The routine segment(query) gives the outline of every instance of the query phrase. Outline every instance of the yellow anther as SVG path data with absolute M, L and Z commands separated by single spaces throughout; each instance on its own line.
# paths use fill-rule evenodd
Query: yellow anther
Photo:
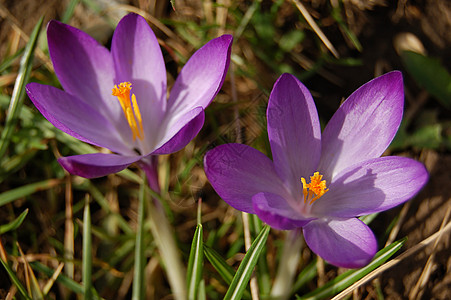
M 134 141 L 138 137 L 141 141 L 144 137 L 141 114 L 134 94 L 132 94 L 130 98 L 131 82 L 123 82 L 118 85 L 115 85 L 112 91 L 112 95 L 117 97 L 119 101 L 125 117 L 132 131 Z
M 313 203 L 321 197 L 329 190 L 326 185 L 326 180 L 322 180 L 323 175 L 320 175 L 319 172 L 315 172 L 313 176 L 310 176 L 310 182 L 311 183 L 307 184 L 305 179 L 302 176 L 301 181 L 303 187 L 304 203 L 307 203 L 308 200 L 310 205 Z
M 138 104 L 136 98 L 134 94 L 132 94 L 132 103 L 134 111 L 134 114 L 136 118 L 139 125 L 139 129 L 138 132 L 140 132 L 140 133 L 143 138 L 143 132 L 142 119 Z

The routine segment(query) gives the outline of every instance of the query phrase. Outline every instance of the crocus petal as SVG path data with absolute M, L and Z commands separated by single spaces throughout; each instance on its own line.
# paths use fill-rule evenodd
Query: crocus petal
M 332 220 L 314 220 L 307 224 L 303 229 L 305 240 L 310 249 L 328 262 L 336 266 L 348 268 L 359 268 L 368 264 L 375 254 L 377 250 L 377 242 L 370 228 L 361 221 L 355 218 L 350 219 Z
M 182 121 L 186 124 L 174 135 L 169 140 L 156 150 L 152 152 L 152 155 L 163 154 L 168 154 L 176 152 L 180 150 L 186 146 L 199 132 L 204 124 L 205 114 L 202 108 L 201 107 L 193 109 L 189 114 L 190 121 Z M 172 129 L 177 128 L 181 127 L 177 124 L 170 127 Z M 167 134 L 163 140 L 165 140 L 172 134 Z M 182 122 L 181 118 L 178 122 Z
M 403 157 L 382 157 L 360 163 L 344 170 L 335 176 L 329 187 L 329 191 L 321 198 L 314 203 L 311 211 L 313 215 L 326 216 L 351 217 L 365 215 L 386 210 L 398 205 L 410 199 L 424 186 L 428 179 L 428 174 L 423 164 L 411 159 Z
M 57 75 L 64 90 L 89 104 L 107 117 L 116 120 L 121 116 L 122 112 L 119 103 L 111 94 L 114 82 L 113 79 L 115 74 L 113 61 L 110 52 L 87 34 L 78 29 L 54 20 L 49 22 L 47 29 L 47 36 L 50 56 Z
M 116 74 L 115 83 L 128 82 L 132 82 L 132 89 L 131 93 L 135 94 L 139 108 L 143 117 L 143 123 L 145 138 L 151 144 L 158 126 L 163 118 L 166 104 L 166 71 L 162 53 L 156 37 L 144 18 L 135 14 L 129 14 L 120 21 L 114 33 L 111 52 L 113 57 Z
M 195 52 L 180 72 L 172 89 L 168 102 L 168 111 L 167 116 L 171 118 L 178 118 L 194 108 L 199 106 L 205 109 L 217 94 L 221 87 L 229 66 L 232 41 L 232 35 L 224 35 L 212 40 Z
M 362 86 L 351 95 L 340 107 L 327 125 L 322 136 L 322 154 L 319 169 L 325 176 L 327 180 L 331 180 L 334 175 L 350 165 L 380 156 L 386 149 L 394 137 L 402 119 L 404 96 L 402 74 L 398 71 L 394 71 L 374 79 Z
M 123 143 L 114 126 L 101 114 L 96 110 L 78 98 L 54 87 L 35 83 L 31 83 L 26 86 L 27 94 L 36 107 L 48 121 L 50 121 L 55 127 L 80 140 L 94 145 L 107 148 L 115 152 L 126 153 L 130 151 Z
M 311 95 L 307 88 L 295 77 L 290 74 L 283 74 L 276 82 L 270 96 L 267 111 L 268 133 L 274 164 L 278 174 L 287 184 L 291 190 L 297 194 L 301 192 L 300 178 L 312 175 L 318 164 L 321 153 L 321 130 L 317 112 Z
M 253 208 L 258 217 L 273 228 L 281 230 L 289 230 L 301 227 L 307 224 L 311 219 L 304 218 L 301 214 L 288 204 L 288 200 L 278 195 L 270 193 L 258 193 L 252 197 Z
M 59 158 L 58 161 L 69 173 L 86 178 L 92 178 L 101 177 L 109 174 L 118 172 L 124 169 L 131 164 L 141 159 L 141 156 L 125 156 L 113 154 L 96 153 L 86 154 Z
M 204 159 L 204 168 L 208 179 L 215 190 L 223 200 L 236 209 L 242 211 L 255 214 L 252 204 L 252 197 L 259 192 L 269 192 L 275 194 L 284 195 L 287 193 L 280 179 L 276 173 L 272 161 L 262 153 L 246 145 L 238 144 L 225 144 L 217 147 L 207 152 Z

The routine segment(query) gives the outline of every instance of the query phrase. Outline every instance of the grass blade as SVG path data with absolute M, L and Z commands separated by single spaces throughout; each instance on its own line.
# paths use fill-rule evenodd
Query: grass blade
M 264 249 L 262 254 L 259 259 L 258 264 L 257 277 L 259 290 L 262 297 L 269 296 L 271 289 L 271 274 L 270 276 L 266 253 L 266 249 Z M 263 226 L 263 222 L 259 219 L 257 215 L 251 214 L 250 213 L 249 217 L 251 221 L 252 229 L 252 233 L 256 236 L 261 230 Z
M 201 280 L 202 276 L 203 258 L 203 229 L 202 224 L 199 223 L 196 228 L 196 229 L 192 243 L 191 248 L 188 264 L 187 277 L 187 283 L 188 299 L 192 300 L 197 299 L 199 284 Z
M 6 123 L 0 138 L 0 158 L 4 156 L 7 150 L 11 136 L 14 130 L 20 110 L 22 106 L 25 93 L 25 86 L 29 79 L 32 67 L 32 63 L 34 55 L 34 52 L 43 21 L 43 17 L 41 17 L 35 26 L 28 42 L 25 48 L 23 57 L 22 57 L 18 73 L 11 98 L 10 104 L 6 118 Z
M 249 281 L 255 266 L 261 253 L 264 248 L 269 234 L 270 228 L 269 226 L 265 225 L 260 233 L 256 238 L 247 252 L 240 265 L 225 296 L 224 298 L 225 300 L 234 299 L 241 299 L 244 291 Z
M 61 17 L 61 22 L 66 23 L 68 23 L 70 20 L 74 12 L 76 6 L 79 2 L 81 0 L 71 0 L 67 6 L 67 7 L 64 13 L 62 19 Z
M 20 246 L 19 243 L 16 242 L 19 252 L 23 260 L 25 272 L 25 276 L 28 292 L 29 290 L 29 295 L 31 295 L 32 299 L 36 300 L 40 300 L 45 298 L 42 292 L 38 282 L 35 276 L 33 271 L 30 266 L 25 256 L 25 255 Z
M 316 257 L 311 263 L 304 267 L 298 276 L 294 284 L 292 290 L 294 294 L 296 292 L 303 287 L 314 278 L 316 277 L 317 273 L 317 262 Z
M 233 277 L 235 273 L 234 269 L 229 265 L 226 262 L 216 251 L 205 245 L 204 246 L 204 252 L 205 256 L 220 275 L 229 286 L 232 281 Z
M 401 57 L 406 69 L 419 85 L 425 89 L 439 101 L 445 108 L 451 109 L 451 75 L 441 63 L 438 59 L 425 56 L 421 54 L 410 51 L 404 51 Z
M 90 181 L 86 179 L 87 189 L 85 190 L 89 191 L 90 196 L 97 202 L 107 215 L 111 216 L 117 223 L 121 230 L 123 230 L 126 235 L 134 235 L 135 233 L 126 220 L 119 213 L 112 210 L 108 201 L 99 189 Z
M 204 300 L 208 299 L 206 297 L 205 284 L 204 280 L 202 280 L 199 282 L 199 286 L 197 298 L 199 300 Z
M 80 284 L 63 274 L 60 274 L 55 281 L 63 285 L 74 293 L 82 295 L 84 293 L 84 289 L 83 288 Z M 46 276 L 51 277 L 52 277 L 55 271 L 39 262 L 35 261 L 36 262 L 30 262 L 30 266 L 34 269 L 45 274 Z
M 0 73 L 1 73 L 6 70 L 9 66 L 11 66 L 13 62 L 14 62 L 16 58 L 23 54 L 25 48 L 21 48 L 15 53 L 9 57 L 4 60 L 3 61 L 0 65 Z
M 138 218 L 138 226 L 136 236 L 135 251 L 134 272 L 134 276 L 132 294 L 132 300 L 138 300 L 145 299 L 144 272 L 145 265 L 144 242 L 144 218 L 145 202 L 148 201 L 144 182 L 141 186 L 139 195 Z
M 0 207 L 11 202 L 23 197 L 27 196 L 39 191 L 51 188 L 61 183 L 61 181 L 56 179 L 50 179 L 22 186 L 5 192 L 0 194 Z
M 40 286 L 36 277 L 28 262 L 26 264 L 26 268 L 27 268 L 30 275 L 31 283 L 31 287 L 32 297 L 33 299 L 42 300 L 44 299 L 44 296 Z
M 14 272 L 9 266 L 9 265 L 0 258 L 0 261 L 7 272 L 10 278 L 13 283 L 17 288 L 19 292 L 25 299 L 30 300 L 31 300 L 26 290 L 17 277 Z
M 21 225 L 28 213 L 28 209 L 27 209 L 18 216 L 15 220 L 7 224 L 0 226 L 0 235 L 1 235 L 9 231 L 15 230 L 16 229 Z
M 221 256 L 220 254 L 219 254 L 214 250 L 205 245 L 204 246 L 204 254 L 205 256 L 223 279 L 226 283 L 228 285 L 230 285 L 233 279 L 235 272 L 235 270 L 229 265 L 227 263 Z M 243 296 L 244 299 L 251 299 L 251 295 L 249 291 L 245 289 Z
M 90 201 L 86 200 L 84 211 L 83 224 L 83 247 L 82 268 L 83 272 L 82 275 L 83 279 L 82 279 L 84 290 L 84 299 L 92 299 L 92 294 L 91 290 L 92 286 L 92 249 L 91 226 L 91 218 L 90 211 L 89 202 Z
M 346 36 L 352 43 L 355 48 L 360 52 L 364 49 L 363 48 L 357 37 L 348 27 L 343 19 L 341 15 L 341 12 L 339 7 L 334 7 L 332 10 L 331 14 L 332 16 L 338 24 L 339 26 L 346 35 Z
M 368 225 L 380 214 L 378 213 L 372 213 L 374 214 L 366 215 L 359 217 L 359 219 L 363 222 Z
M 43 292 L 45 296 L 47 296 L 53 286 L 54 283 L 60 274 L 63 269 L 64 265 L 64 263 L 60 263 L 55 271 L 51 277 L 45 285 L 43 289 Z
M 333 296 L 339 292 L 343 290 L 381 265 L 385 262 L 401 248 L 406 241 L 407 237 L 391 244 L 378 252 L 373 259 L 367 266 L 360 269 L 354 270 L 350 270 L 338 276 L 321 287 L 304 296 L 296 298 L 299 299 L 305 300 L 307 299 L 312 300 L 329 298 Z

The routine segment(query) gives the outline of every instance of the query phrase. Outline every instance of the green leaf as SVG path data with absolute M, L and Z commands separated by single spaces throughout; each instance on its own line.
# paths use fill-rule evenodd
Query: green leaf
M 299 30 L 294 30 L 292 31 L 287 33 L 282 36 L 279 41 L 279 45 L 281 49 L 287 52 L 288 52 L 292 51 L 295 46 L 301 43 L 304 38 L 305 38 L 305 34 L 303 31 Z
M 28 211 L 28 209 L 27 209 L 18 216 L 15 220 L 7 224 L 0 226 L 0 235 L 1 235 L 9 231 L 11 231 L 17 229 L 22 223 L 27 215 Z
M 378 252 L 370 263 L 366 266 L 360 269 L 350 270 L 338 276 L 332 280 L 328 282 L 323 286 L 301 297 L 296 298 L 306 300 L 304 299 L 314 300 L 321 299 L 330 298 L 345 289 L 350 286 L 357 281 L 362 278 L 381 265 L 386 261 L 400 249 L 403 245 L 406 242 L 407 238 L 401 239 L 403 240 L 396 241 Z
M 32 194 L 38 191 L 48 189 L 53 187 L 61 183 L 61 181 L 54 179 L 50 179 L 39 182 L 26 185 L 10 190 L 0 194 L 0 207 L 6 204 L 18 199 Z
M 9 174 L 10 174 L 19 170 L 20 169 L 28 162 L 34 157 L 38 150 L 36 149 L 31 149 L 21 153 L 17 153 L 12 155 L 11 156 L 4 159 L 0 162 L 0 182 L 8 178 Z
M 410 136 L 408 140 L 408 144 L 419 148 L 423 148 L 438 149 L 442 143 L 443 140 L 442 135 L 442 124 L 434 124 L 432 125 L 428 125 L 417 130 Z
M 188 299 L 193 300 L 197 298 L 199 287 L 200 282 L 202 278 L 203 256 L 203 231 L 202 224 L 199 223 L 196 228 L 196 229 L 192 243 L 191 248 L 188 264 L 187 277 L 187 283 Z
M 256 238 L 247 252 L 240 265 L 234 277 L 224 298 L 224 300 L 235 299 L 241 299 L 244 292 L 252 274 L 254 268 L 257 263 L 261 253 L 265 246 L 269 234 L 270 228 L 269 226 L 265 225 L 260 233 Z
M 439 148 L 446 143 L 445 139 L 442 135 L 443 132 L 446 132 L 443 125 L 439 123 L 435 120 L 429 124 L 419 124 L 422 126 L 414 129 L 416 130 L 411 134 L 406 131 L 408 120 L 403 120 L 399 129 L 393 141 L 390 146 L 390 150 L 395 150 L 404 149 L 408 147 L 426 148 L 435 149 Z M 426 120 L 424 112 L 419 117 L 422 121 Z
M 10 278 L 13 283 L 17 288 L 19 292 L 25 299 L 30 300 L 31 300 L 26 290 L 17 277 L 14 272 L 9 266 L 9 265 L 0 258 L 0 261 L 4 267 L 8 274 Z
M 41 17 L 35 26 L 28 42 L 25 48 L 23 56 L 21 60 L 19 69 L 12 94 L 5 125 L 0 138 L 0 158 L 4 156 L 6 152 L 19 115 L 23 102 L 25 94 L 25 86 L 28 82 L 30 76 L 34 54 L 34 52 L 43 21 L 43 17 Z
M 432 95 L 437 98 L 444 107 L 451 109 L 451 75 L 442 65 L 438 59 L 425 56 L 421 54 L 410 51 L 404 51 L 401 56 L 402 59 L 410 75 L 416 80 L 419 85 L 425 89 Z
M 276 36 L 275 30 L 273 16 L 267 13 L 263 13 L 259 14 L 255 14 L 251 21 L 253 24 L 258 38 L 260 38 L 262 43 L 269 43 L 273 41 L 275 34 Z
M 91 280 L 92 274 L 92 249 L 91 226 L 91 217 L 89 203 L 87 199 L 84 207 L 83 226 L 83 244 L 82 267 L 83 272 L 82 275 L 82 279 L 84 290 L 84 299 L 92 299 L 92 278 Z

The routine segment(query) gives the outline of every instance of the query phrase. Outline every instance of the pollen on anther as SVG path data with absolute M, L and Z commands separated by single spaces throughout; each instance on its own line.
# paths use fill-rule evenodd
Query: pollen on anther
M 124 95 L 129 94 L 129 93 L 131 89 L 131 83 L 129 82 L 123 82 L 115 86 L 114 84 L 114 86 L 112 90 L 112 95 L 118 97 Z
M 124 115 L 129 125 L 133 135 L 133 140 L 135 140 L 137 136 L 141 141 L 144 137 L 142 119 L 138 104 L 136 98 L 135 94 L 130 95 L 132 84 L 129 82 L 123 82 L 119 84 L 114 86 L 112 90 L 112 95 L 117 97 L 124 113 Z
M 328 189 L 326 184 L 326 180 L 322 180 L 323 176 L 318 173 L 320 172 L 315 172 L 313 176 L 310 176 L 310 183 L 307 184 L 306 180 L 302 176 L 301 181 L 303 187 L 304 203 L 310 202 L 308 203 L 311 204 L 317 200 L 325 194 L 329 189 Z

